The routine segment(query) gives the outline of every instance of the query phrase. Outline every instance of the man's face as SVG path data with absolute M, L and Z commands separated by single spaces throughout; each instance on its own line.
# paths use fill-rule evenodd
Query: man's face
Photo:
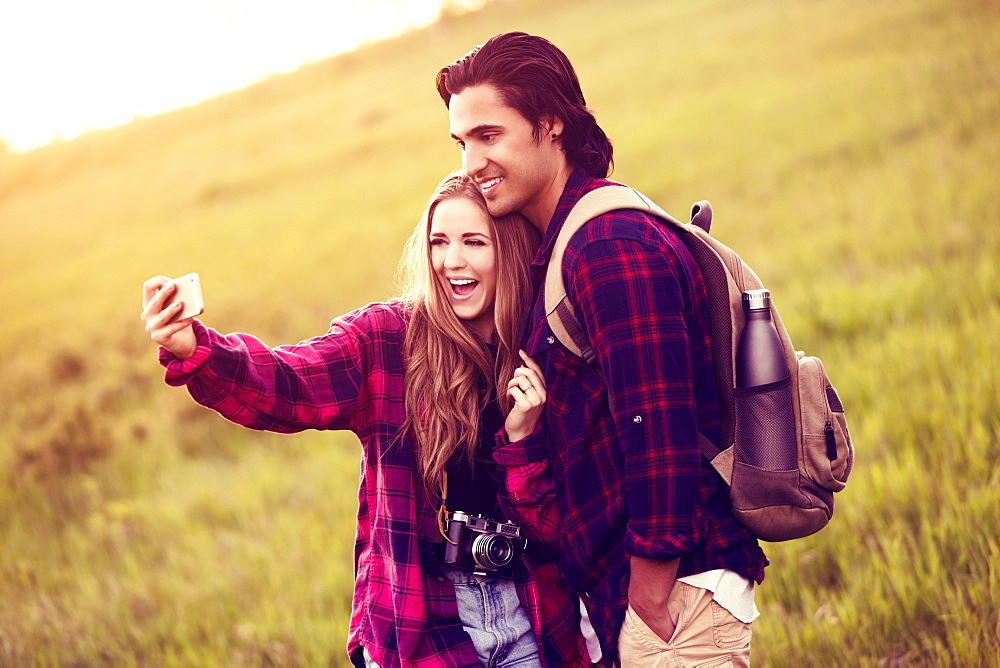
M 520 210 L 538 228 L 543 230 L 562 192 L 566 162 L 560 146 L 551 136 L 562 132 L 562 123 L 556 120 L 537 143 L 533 136 L 533 127 L 517 110 L 504 104 L 495 87 L 485 84 L 468 88 L 451 97 L 449 108 L 450 132 L 462 150 L 464 169 L 478 186 L 485 197 L 491 214 L 496 217 Z

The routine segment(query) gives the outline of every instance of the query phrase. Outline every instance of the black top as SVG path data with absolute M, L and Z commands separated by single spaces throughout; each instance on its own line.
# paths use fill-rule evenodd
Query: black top
M 480 418 L 479 435 L 472 468 L 463 452 L 457 453 L 449 461 L 446 468 L 448 491 L 447 505 L 449 512 L 462 511 L 471 516 L 481 515 L 496 520 L 503 520 L 498 501 L 496 466 L 492 454 L 495 434 L 504 425 L 496 399 L 492 398 L 485 407 Z
M 455 453 L 447 464 L 447 507 L 450 512 L 461 511 L 471 516 L 479 515 L 498 521 L 503 520 L 502 512 L 499 505 L 496 470 L 496 464 L 492 455 L 495 443 L 495 434 L 503 427 L 504 420 L 500 412 L 496 396 L 495 386 L 491 383 L 487 390 L 489 399 L 480 417 L 478 440 L 471 468 L 465 453 Z M 498 352 L 498 346 L 487 343 L 486 348 L 491 357 L 495 362 Z

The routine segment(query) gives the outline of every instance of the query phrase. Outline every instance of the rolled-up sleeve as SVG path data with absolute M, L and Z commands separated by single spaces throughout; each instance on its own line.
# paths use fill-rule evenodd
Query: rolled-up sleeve
M 591 242 L 581 249 L 575 262 L 563 266 L 568 293 L 591 344 L 607 386 L 614 424 L 619 433 L 624 465 L 624 488 L 629 517 L 625 547 L 629 554 L 668 561 L 693 550 L 700 539 L 700 455 L 696 437 L 698 421 L 690 348 L 685 320 L 685 306 L 677 259 L 638 240 L 616 238 Z
M 533 553 L 536 558 L 546 559 L 558 554 L 561 524 L 556 496 L 556 490 L 544 437 L 544 431 L 540 420 L 539 426 L 525 438 L 514 442 L 508 441 L 504 430 L 497 434 L 493 457 L 497 464 L 499 500 L 507 518 L 523 527 L 529 540 L 533 542 Z
M 233 422 L 253 429 L 287 433 L 311 429 L 350 429 L 365 384 L 378 377 L 380 369 L 369 369 L 365 341 L 371 338 L 371 324 L 366 321 L 362 310 L 334 320 L 327 334 L 296 344 L 271 348 L 255 337 L 241 333 L 224 335 L 195 321 L 196 349 L 190 358 L 181 360 L 161 348 L 159 361 L 165 368 L 165 382 L 175 386 L 185 385 L 196 402 L 216 411 Z

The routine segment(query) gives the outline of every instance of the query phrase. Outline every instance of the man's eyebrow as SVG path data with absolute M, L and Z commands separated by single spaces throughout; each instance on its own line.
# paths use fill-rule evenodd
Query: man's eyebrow
M 498 130 L 502 129 L 503 126 L 496 124 L 481 124 L 468 131 L 467 136 L 474 136 L 485 132 Z M 451 138 L 458 140 L 462 138 L 451 132 Z

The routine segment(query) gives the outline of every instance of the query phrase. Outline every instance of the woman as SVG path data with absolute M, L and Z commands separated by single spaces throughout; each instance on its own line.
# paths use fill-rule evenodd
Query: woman
M 485 555 L 486 571 L 467 543 L 470 537 L 487 536 L 491 549 L 509 547 L 499 538 L 470 529 L 477 514 L 504 523 L 498 504 L 493 446 L 500 452 L 513 441 L 541 441 L 536 429 L 546 395 L 538 367 L 515 348 L 528 283 L 527 268 L 539 240 L 532 227 L 515 215 L 493 220 L 477 187 L 465 175 L 452 174 L 440 183 L 407 245 L 401 267 L 407 283 L 403 298 L 369 305 L 334 320 L 326 334 L 293 346 L 269 348 L 249 334 L 222 335 L 192 319 L 172 322 L 182 305 L 164 306 L 174 289 L 168 278 L 156 277 L 144 283 L 143 316 L 150 337 L 159 345 L 168 385 L 186 385 L 194 400 L 247 427 L 284 433 L 311 429 L 349 429 L 359 437 L 364 451 L 356 537 L 356 577 L 348 649 L 354 664 L 371 666 L 562 665 L 576 660 L 576 640 L 569 624 L 546 611 L 564 610 L 565 594 L 549 565 L 534 563 L 527 557 L 543 548 L 529 540 L 527 554 L 503 567 L 504 550 Z M 514 555 L 521 544 L 511 539 Z

